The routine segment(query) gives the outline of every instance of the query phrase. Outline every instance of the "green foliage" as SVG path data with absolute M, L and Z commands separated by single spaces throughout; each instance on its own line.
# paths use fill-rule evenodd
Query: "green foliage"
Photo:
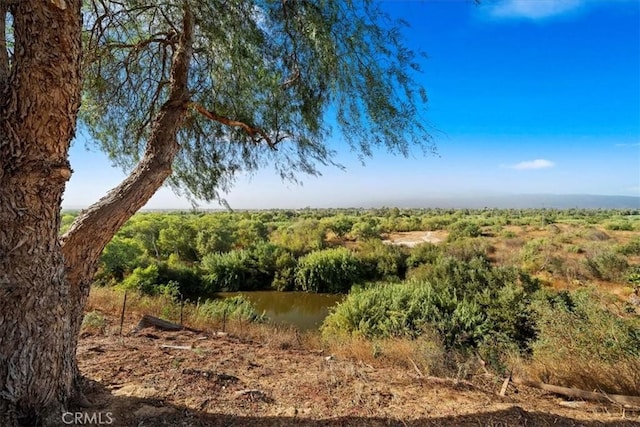
M 533 362 L 544 363 L 546 374 L 571 382 L 575 376 L 574 370 L 577 366 L 588 369 L 584 373 L 591 371 L 591 376 L 599 376 L 601 367 L 608 366 L 611 373 L 596 386 L 606 392 L 614 392 L 637 390 L 640 384 L 640 323 L 637 318 L 626 318 L 603 307 L 603 302 L 593 289 L 581 289 L 571 293 L 565 292 L 558 294 L 548 293 L 537 300 L 534 306 L 539 316 L 538 327 L 538 339 L 532 344 Z M 619 370 L 627 367 L 631 362 L 635 367 L 624 375 Z
M 342 214 L 339 214 L 322 220 L 327 225 L 327 229 L 331 231 L 336 234 L 339 238 L 345 237 L 352 229 L 355 220 L 353 217 Z
M 172 255 L 166 262 L 158 262 L 158 283 L 171 283 L 175 284 L 177 288 L 176 297 L 180 294 L 186 299 L 196 299 L 201 296 L 206 295 L 206 291 L 203 283 L 202 273 L 199 268 L 190 265 L 180 260 L 176 255 Z
M 422 226 L 424 230 L 434 231 L 439 230 L 445 230 L 454 220 L 453 218 L 444 216 L 427 216 L 422 219 Z
M 398 280 L 404 278 L 406 270 L 405 260 L 406 256 L 398 246 L 384 244 L 379 240 L 372 239 L 364 242 L 359 248 L 356 255 L 360 260 L 362 269 L 361 274 L 363 280 Z
M 632 240 L 625 244 L 620 245 L 617 249 L 619 253 L 628 256 L 640 256 L 640 237 L 636 237 L 632 239 Z
M 214 320 L 222 321 L 223 319 L 253 322 L 265 322 L 267 319 L 265 315 L 257 312 L 251 302 L 241 295 L 232 297 L 212 300 L 208 300 L 198 306 L 198 314 L 203 317 Z
M 364 240 L 379 237 L 380 231 L 379 226 L 375 220 L 371 218 L 366 218 L 354 223 L 351 229 L 350 234 L 353 238 Z
M 195 240 L 196 250 L 201 259 L 209 254 L 221 252 L 227 252 L 231 250 L 235 244 L 234 233 L 234 226 L 225 218 L 221 218 L 213 217 L 202 220 Z
M 405 283 L 383 285 L 352 291 L 344 302 L 338 305 L 324 322 L 323 335 L 355 334 L 370 338 L 400 336 L 416 337 L 426 330 L 434 329 L 441 335 L 447 348 L 476 348 L 485 343 L 502 342 L 524 350 L 535 336 L 535 321 L 529 308 L 531 296 L 539 287 L 538 283 L 514 269 L 502 268 L 493 268 L 483 260 L 477 259 L 468 263 L 446 258 L 433 266 L 429 280 L 411 280 Z
M 271 236 L 271 242 L 289 250 L 298 256 L 317 250 L 325 248 L 326 229 L 324 225 L 317 220 L 313 219 L 304 219 L 295 222 L 287 227 L 283 227 L 275 231 Z
M 65 233 L 70 227 L 73 222 L 77 216 L 77 213 L 63 213 L 61 219 L 61 224 L 59 234 L 61 235 Z
M 539 272 L 548 269 L 553 260 L 553 253 L 556 245 L 547 239 L 541 238 L 536 238 L 526 242 L 520 251 L 519 254 L 521 265 L 524 270 L 530 272 Z
M 480 238 L 462 238 L 449 241 L 449 240 L 441 246 L 443 254 L 457 259 L 461 261 L 465 261 L 467 262 L 477 258 L 487 259 L 487 255 L 493 248 L 484 240 Z
M 92 311 L 85 314 L 82 321 L 82 328 L 85 329 L 103 330 L 106 326 L 106 322 L 103 314 L 96 311 Z
M 406 156 L 411 145 L 431 150 L 430 138 L 420 114 L 426 102 L 425 90 L 413 80 L 418 67 L 413 52 L 404 45 L 401 28 L 406 24 L 392 20 L 377 2 L 304 1 L 196 1 L 168 0 L 161 2 L 139 0 L 123 6 L 116 2 L 87 2 L 83 11 L 87 25 L 83 63 L 84 93 L 80 117 L 92 137 L 114 162 L 127 168 L 138 162 L 161 109 L 178 77 L 188 80 L 181 103 L 189 107 L 184 118 L 176 115 L 181 150 L 173 165 L 172 185 L 206 201 L 219 198 L 219 191 L 228 188 L 239 173 L 270 165 L 284 178 L 294 179 L 298 173 L 317 173 L 316 164 L 331 164 L 334 153 L 325 144 L 332 125 L 340 130 L 346 142 L 360 155 L 369 156 L 380 147 Z M 175 70 L 172 61 L 173 53 L 179 49 L 195 52 L 186 69 Z M 211 114 L 201 114 L 195 105 L 222 117 L 241 122 L 254 131 L 210 119 Z M 188 37 L 184 28 L 193 28 L 194 36 Z M 191 17 L 195 26 L 184 25 Z
M 118 287 L 127 291 L 134 291 L 146 295 L 163 295 L 172 298 L 176 298 L 180 295 L 179 282 L 171 281 L 164 283 L 160 281 L 159 267 L 154 263 L 145 268 L 139 267 L 135 268 L 131 274 L 126 277 Z
M 335 293 L 345 292 L 350 289 L 352 285 L 360 280 L 361 268 L 360 262 L 351 251 L 345 248 L 337 248 L 333 249 L 327 249 L 313 252 L 299 259 L 295 279 L 296 287 L 302 291 L 324 293 L 322 292 Z
M 407 268 L 411 269 L 423 264 L 433 264 L 436 260 L 442 256 L 442 251 L 441 247 L 431 243 L 427 242 L 419 245 L 413 248 L 410 253 L 406 261 Z
M 191 222 L 186 217 L 175 215 L 167 216 L 166 221 L 163 227 L 159 232 L 157 242 L 157 248 L 162 256 L 166 258 L 171 254 L 176 254 L 182 259 L 188 261 L 196 261 L 198 257 L 195 247 L 196 232 Z
M 255 263 L 248 250 L 235 250 L 225 253 L 216 253 L 206 255 L 203 259 L 201 265 L 205 273 L 204 280 L 208 291 L 212 292 L 219 291 L 234 291 L 252 289 L 256 288 L 255 275 Z
M 288 250 L 269 243 L 263 242 L 249 249 L 235 250 L 225 253 L 208 254 L 202 261 L 201 266 L 205 274 L 204 279 L 209 292 L 265 289 L 272 287 L 281 290 L 292 290 L 296 260 Z
M 291 253 L 283 249 L 282 251 L 278 252 L 275 261 L 275 269 L 272 286 L 275 290 L 282 291 L 292 291 L 295 287 L 295 273 L 297 265 L 297 261 Z
M 131 238 L 124 238 L 116 235 L 104 249 L 100 259 L 100 269 L 99 276 L 119 281 L 123 279 L 125 275 L 141 264 L 144 252 L 144 248 L 138 240 Z
M 235 233 L 235 246 L 246 249 L 259 244 L 260 242 L 264 242 L 268 237 L 268 231 L 263 222 L 251 219 L 243 219 L 238 222 Z
M 592 276 L 596 278 L 614 282 L 622 282 L 626 276 L 629 266 L 629 264 L 626 258 L 610 249 L 604 249 L 600 250 L 596 250 L 586 256 L 584 264 Z
M 634 229 L 633 223 L 630 221 L 626 220 L 621 220 L 612 221 L 605 223 L 604 227 L 608 230 L 619 231 L 633 231 Z
M 470 237 L 472 238 L 481 236 L 482 231 L 478 224 L 474 222 L 468 221 L 458 221 L 448 226 L 449 233 L 448 238 L 449 241 L 453 241 L 459 239 Z

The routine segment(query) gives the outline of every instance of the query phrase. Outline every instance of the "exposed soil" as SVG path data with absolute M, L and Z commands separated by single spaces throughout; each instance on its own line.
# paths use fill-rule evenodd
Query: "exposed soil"
M 436 231 L 423 231 L 399 232 L 391 233 L 385 236 L 383 242 L 387 244 L 391 244 L 399 246 L 405 246 L 411 248 L 426 242 L 436 244 L 446 239 L 448 232 L 440 230 Z
M 118 336 L 115 318 L 108 318 L 106 332 L 82 337 L 78 351 L 80 367 L 87 380 L 87 396 L 94 405 L 81 411 L 106 425 L 117 426 L 475 426 L 640 426 L 640 413 L 622 409 L 618 406 L 581 402 L 566 403 L 560 398 L 537 390 L 510 385 L 505 398 L 498 395 L 501 385 L 500 378 L 487 378 L 481 385 L 423 376 L 416 370 L 385 366 L 373 366 L 360 362 L 338 358 L 320 351 L 306 350 L 290 345 L 254 342 L 232 335 L 183 331 L 163 332 L 149 328 L 122 338 Z M 130 318 L 125 324 L 125 330 L 130 330 L 138 319 Z

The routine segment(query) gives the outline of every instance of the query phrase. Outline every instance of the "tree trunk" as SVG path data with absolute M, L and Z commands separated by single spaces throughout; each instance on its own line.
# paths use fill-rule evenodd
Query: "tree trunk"
M 75 309 L 71 319 L 73 346 L 77 348 L 77 342 L 91 283 L 95 274 L 102 251 L 122 225 L 151 198 L 171 174 L 171 166 L 179 148 L 176 137 L 186 113 L 189 101 L 188 80 L 188 71 L 192 54 L 193 19 L 185 1 L 183 26 L 178 45 L 172 60 L 169 96 L 154 119 L 151 133 L 143 158 L 131 174 L 123 182 L 95 204 L 81 213 L 61 240 L 66 264 L 66 278 L 71 284 L 71 300 Z
M 61 412 L 78 394 L 76 351 L 81 323 L 90 285 L 102 250 L 121 226 L 148 201 L 171 173 L 171 164 L 179 148 L 175 137 L 187 110 L 189 96 L 187 83 L 193 30 L 191 13 L 185 5 L 182 34 L 173 57 L 169 96 L 156 117 L 143 159 L 127 179 L 97 203 L 81 214 L 63 238 L 59 240 L 60 208 L 65 184 L 71 174 L 67 159 L 70 142 L 74 135 L 80 96 L 81 78 L 80 74 L 81 30 L 80 0 L 16 1 L 11 8 L 15 33 L 15 55 L 0 103 L 0 426 L 59 424 Z M 5 1 L 0 0 L 0 14 Z
M 67 159 L 69 145 L 74 135 L 80 96 L 81 23 L 80 0 L 41 1 L 12 2 L 8 10 L 13 16 L 14 38 L 14 57 L 8 69 L 6 61 L 0 66 L 6 73 L 0 103 L 0 425 L 6 426 L 39 424 L 60 414 L 60 408 L 67 403 L 71 391 L 74 350 L 71 346 L 71 324 L 68 317 L 70 286 L 64 276 L 64 260 L 58 238 L 60 219 L 60 206 L 65 185 L 71 173 Z

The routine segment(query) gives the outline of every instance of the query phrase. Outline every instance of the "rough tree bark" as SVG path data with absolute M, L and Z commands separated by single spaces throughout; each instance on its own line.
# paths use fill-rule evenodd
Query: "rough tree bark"
M 186 113 L 189 100 L 187 85 L 193 28 L 191 13 L 185 5 L 182 33 L 173 56 L 169 97 L 158 113 L 143 159 L 129 177 L 102 199 L 80 215 L 67 234 L 59 240 L 60 208 L 65 184 L 71 174 L 67 158 L 69 146 L 74 134 L 80 98 L 81 21 L 80 0 L 39 0 L 12 2 L 7 10 L 13 15 L 15 54 L 9 68 L 0 63 L 0 223 L 0 426 L 59 424 L 62 409 L 69 406 L 78 395 L 75 350 L 90 284 L 103 249 L 124 222 L 149 200 L 170 174 L 172 162 L 179 149 L 175 135 Z M 10 70 L 5 85 L 2 81 L 3 70 Z M 8 2 L 0 0 L 0 14 Z
M 1 2 L 13 17 L 14 56 L 9 66 L 5 48 L 0 69 L 9 72 L 1 86 L 0 109 L 0 425 L 33 424 L 54 414 L 67 402 L 71 392 L 73 358 L 69 302 L 70 286 L 64 276 L 64 261 L 58 238 L 61 200 L 65 185 L 71 174 L 67 158 L 70 142 L 74 135 L 80 96 L 81 25 L 80 0 L 41 1 Z

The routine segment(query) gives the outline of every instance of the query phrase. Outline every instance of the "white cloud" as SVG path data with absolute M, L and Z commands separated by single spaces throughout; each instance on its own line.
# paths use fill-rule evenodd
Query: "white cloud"
M 510 168 L 518 170 L 530 170 L 548 168 L 555 166 L 554 162 L 544 159 L 537 159 L 529 161 L 524 161 L 511 166 Z
M 522 18 L 534 20 L 539 20 L 577 11 L 587 4 L 589 0 L 502 0 L 489 7 L 489 14 L 494 17 L 501 18 Z

